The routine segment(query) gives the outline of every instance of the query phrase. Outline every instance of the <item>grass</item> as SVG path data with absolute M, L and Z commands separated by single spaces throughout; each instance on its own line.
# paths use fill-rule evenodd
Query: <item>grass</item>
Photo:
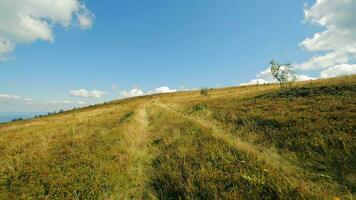
M 293 185 L 292 181 L 297 184 L 296 177 L 290 176 L 286 177 L 282 176 L 278 177 L 275 173 L 283 174 L 282 170 L 271 167 L 262 159 L 256 159 L 256 152 L 250 151 L 246 145 L 241 146 L 241 141 L 237 146 L 223 139 L 226 138 L 216 136 L 213 129 L 187 117 L 180 115 L 169 110 L 164 110 L 160 112 L 155 111 L 152 113 L 159 113 L 158 116 L 153 116 L 154 120 L 159 120 L 165 123 L 152 128 L 162 137 L 157 138 L 155 142 L 161 152 L 156 158 L 153 163 L 151 183 L 156 195 L 160 199 L 231 199 L 285 199 L 289 198 L 298 199 L 305 199 L 316 198 L 320 196 L 312 192 L 302 184 L 297 185 Z
M 356 193 L 356 109 L 356 76 L 296 83 L 290 89 L 279 90 L 278 85 L 248 86 L 209 90 L 208 97 L 202 97 L 198 91 L 174 93 L 127 99 L 29 120 L 0 124 L 0 199 L 176 199 L 331 199 L 335 198 L 348 199 L 354 198 Z
M 272 93 L 241 101 L 236 104 L 225 104 L 225 107 L 217 106 L 210 106 L 214 111 L 214 118 L 219 121 L 230 125 L 236 134 L 249 138 L 253 137 L 253 143 L 261 145 L 272 145 L 278 149 L 281 153 L 290 152 L 294 153 L 298 158 L 292 161 L 311 172 L 337 181 L 351 192 L 355 192 L 355 182 L 348 179 L 352 177 L 356 166 L 356 158 L 353 152 L 356 148 L 356 145 L 354 136 L 356 128 L 355 119 L 355 85 L 343 85 L 337 86 L 307 88 L 303 87 L 290 89 L 285 91 Z

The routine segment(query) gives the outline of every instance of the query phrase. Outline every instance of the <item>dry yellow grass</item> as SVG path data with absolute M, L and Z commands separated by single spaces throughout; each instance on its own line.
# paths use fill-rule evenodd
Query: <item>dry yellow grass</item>
M 172 93 L 127 99 L 29 120 L 0 124 L 0 199 L 176 199 L 331 199 L 335 198 L 352 199 L 356 191 L 355 175 L 356 169 L 355 147 L 356 113 L 356 76 L 296 83 L 290 89 L 281 92 L 276 85 L 249 86 L 225 88 L 210 90 L 208 96 L 203 98 L 198 91 Z

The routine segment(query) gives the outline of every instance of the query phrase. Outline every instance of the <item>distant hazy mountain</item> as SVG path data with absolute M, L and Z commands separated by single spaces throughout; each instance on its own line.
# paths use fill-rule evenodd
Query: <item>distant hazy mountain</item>
M 0 112 L 0 123 L 12 121 L 10 120 L 17 118 L 21 118 L 26 119 L 34 117 L 35 115 L 44 114 L 47 112 Z

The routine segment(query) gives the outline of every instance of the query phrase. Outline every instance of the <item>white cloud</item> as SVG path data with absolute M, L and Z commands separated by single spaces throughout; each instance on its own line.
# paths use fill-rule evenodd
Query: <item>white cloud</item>
M 25 98 L 15 95 L 4 94 L 0 94 L 0 101 L 5 101 L 7 103 L 24 103 L 29 105 L 33 104 L 33 102 L 32 98 L 25 97 Z
M 83 29 L 90 29 L 92 26 L 93 21 L 94 17 L 94 15 L 86 9 L 86 8 L 83 4 L 81 5 L 80 6 L 80 11 L 76 13 L 77 18 L 78 20 L 79 26 Z
M 97 90 L 93 90 L 89 91 L 84 89 L 80 89 L 78 90 L 71 90 L 70 93 L 72 96 L 83 97 L 102 98 L 101 97 L 106 94 L 106 92 L 101 91 Z
M 20 103 L 24 103 L 28 105 L 32 105 L 34 104 L 38 105 L 43 104 L 64 105 L 85 105 L 85 102 L 81 101 L 75 101 L 65 100 L 59 101 L 55 100 L 51 101 L 42 101 L 44 102 L 39 101 L 35 101 L 31 98 L 27 97 L 21 97 L 16 95 L 4 94 L 0 94 L 0 101 L 4 101 L 7 103 L 16 103 L 16 104 Z
M 262 71 L 256 75 L 257 78 L 245 83 L 241 83 L 240 85 L 242 86 L 247 85 L 253 85 L 264 84 L 271 83 L 275 82 L 270 71 L 270 68 L 268 68 L 263 71 Z
M 239 84 L 242 86 L 249 85 L 256 85 L 269 83 L 269 82 L 263 79 L 254 79 L 248 82 Z
M 65 100 L 57 101 L 59 100 L 55 100 L 51 101 L 46 101 L 43 103 L 47 104 L 62 105 L 83 105 L 86 104 L 82 101 L 75 101 Z
M 351 74 L 355 74 L 355 64 L 346 64 L 354 61 L 356 57 L 356 1 L 352 0 L 317 0 L 315 4 L 311 7 L 305 7 L 305 21 L 325 28 L 325 30 L 315 34 L 311 38 L 307 38 L 299 44 L 307 51 L 319 53 L 308 60 L 294 67 L 295 70 L 317 70 L 321 73 L 319 78 L 326 78 Z M 260 84 L 275 82 L 268 68 L 257 75 L 258 78 L 241 85 Z M 315 77 L 311 77 L 303 74 L 296 74 L 296 81 L 304 81 L 317 79 Z
M 267 83 L 275 82 L 271 73 L 270 68 L 268 68 L 266 69 L 258 74 L 257 73 L 257 77 L 259 80 L 263 80 Z
M 349 55 L 344 52 L 340 52 L 336 51 L 334 52 L 328 53 L 324 55 L 318 56 L 314 56 L 308 60 L 304 62 L 296 67 L 297 69 L 306 70 L 310 70 L 327 68 L 335 65 L 341 63 L 345 63 L 349 62 L 350 58 Z
M 144 91 L 136 88 L 128 91 L 125 90 L 120 92 L 120 96 L 124 98 L 134 97 L 138 96 L 142 96 L 144 95 Z
M 13 50 L 16 44 L 26 43 L 30 43 L 38 40 L 42 40 L 50 42 L 54 42 L 53 28 L 55 24 L 59 24 L 65 27 L 69 27 L 71 25 L 76 24 L 81 28 L 86 29 L 90 28 L 93 22 L 93 15 L 80 0 L 0 0 L 0 60 L 5 60 L 7 59 L 6 55 Z
M 318 78 L 308 76 L 308 75 L 301 74 L 299 75 L 298 73 L 296 76 L 295 74 L 296 81 L 304 81 L 315 80 Z
M 295 65 L 294 69 L 297 71 L 306 70 L 320 71 L 320 75 L 318 78 L 325 78 L 352 74 L 356 73 L 355 67 L 356 63 L 356 0 L 316 0 L 315 4 L 310 7 L 306 6 L 304 10 L 305 16 L 305 22 L 322 27 L 324 30 L 315 34 L 311 37 L 307 38 L 299 44 L 301 47 L 310 52 L 316 53 L 315 55 L 301 64 Z M 242 85 L 274 82 L 268 69 L 258 74 L 256 79 L 246 83 L 243 83 Z M 296 75 L 296 81 L 314 80 L 316 78 L 304 75 Z
M 351 65 L 347 64 L 343 64 L 341 65 L 337 65 L 329 68 L 325 70 L 321 71 L 321 73 L 320 77 L 323 78 L 327 78 L 341 76 L 352 74 L 356 74 L 356 64 Z
M 178 91 L 174 89 L 170 89 L 170 88 L 166 86 L 162 86 L 160 87 L 159 87 L 155 89 L 151 92 L 148 93 L 152 93 L 155 94 L 160 93 L 169 93 Z
M 107 93 L 102 91 L 97 90 L 93 90 L 88 92 L 88 97 L 99 98 L 100 98 Z
M 0 100 L 18 100 L 21 98 L 19 96 L 6 94 L 0 94 Z
M 256 75 L 257 79 L 254 79 L 248 82 L 239 84 L 242 86 L 245 85 L 254 85 L 272 83 L 276 83 L 276 82 L 273 77 L 271 73 L 270 68 L 268 68 Z M 300 81 L 315 80 L 316 78 L 308 76 L 309 75 L 300 74 L 296 74 L 295 77 L 295 81 Z
M 315 33 L 313 37 L 305 39 L 300 45 L 301 46 L 308 51 L 315 52 L 323 52 L 325 55 L 318 55 L 313 57 L 296 67 L 303 70 L 320 69 L 326 69 L 335 66 L 335 65 L 346 64 L 356 59 L 356 1 L 352 0 L 317 0 L 315 4 L 311 7 L 306 7 L 304 11 L 305 13 L 305 21 L 325 28 L 325 30 L 319 33 Z
M 120 92 L 120 96 L 123 98 L 126 98 L 140 96 L 153 94 L 164 93 L 169 93 L 178 91 L 174 89 L 170 89 L 170 88 L 166 86 L 162 86 L 157 88 L 152 91 L 145 92 L 142 90 L 137 88 L 127 91 L 128 90 L 124 90 Z
M 14 48 L 14 44 L 5 39 L 1 37 L 0 38 L 0 61 L 4 61 L 8 60 L 8 58 L 7 54 L 11 52 Z

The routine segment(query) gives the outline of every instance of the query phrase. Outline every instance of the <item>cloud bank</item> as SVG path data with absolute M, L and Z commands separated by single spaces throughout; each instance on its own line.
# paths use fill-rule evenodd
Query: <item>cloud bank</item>
M 310 52 L 322 52 L 321 54 L 313 56 L 313 57 L 297 66 L 298 69 L 305 70 L 309 70 L 328 69 L 325 71 L 321 72 L 321 77 L 330 77 L 324 74 L 331 70 L 334 71 L 336 76 L 345 74 L 345 72 L 354 73 L 354 71 L 349 69 L 354 68 L 351 63 L 355 63 L 356 55 L 356 1 L 352 0 L 317 0 L 315 4 L 310 7 L 306 6 L 304 11 L 305 15 L 305 21 L 311 24 L 323 27 L 326 30 L 316 33 L 311 37 L 307 38 L 299 44 L 301 47 Z
M 142 96 L 145 94 L 144 91 L 136 88 L 135 89 L 129 90 L 130 91 L 124 90 L 120 92 L 120 96 L 123 98 L 127 98 L 131 97 Z
M 274 80 L 269 67 L 267 69 L 263 71 L 256 75 L 257 79 L 254 79 L 250 81 L 245 83 L 241 83 L 240 85 L 242 86 L 247 85 L 255 85 L 272 83 L 276 83 L 276 81 Z M 317 79 L 315 77 L 311 77 L 307 75 L 301 74 L 296 74 L 295 77 L 296 78 L 295 81 L 302 81 L 313 80 Z
M 20 103 L 24 103 L 28 105 L 39 105 L 43 104 L 62 105 L 85 105 L 85 102 L 81 101 L 75 101 L 65 100 L 59 101 L 55 100 L 51 101 L 42 101 L 44 102 L 38 101 L 33 101 L 33 99 L 28 97 L 21 97 L 16 95 L 4 94 L 0 94 L 0 102 L 10 103 L 14 103 L 16 104 Z
M 178 90 L 174 89 L 170 89 L 170 88 L 166 86 L 161 86 L 163 87 L 159 87 L 153 90 L 154 91 L 147 92 L 150 94 L 165 93 L 175 92 Z
M 16 95 L 4 94 L 0 94 L 0 103 L 1 101 L 6 102 L 20 102 L 28 104 L 32 104 L 32 98 L 25 97 L 21 97 Z
M 78 0 L 4 0 L 0 0 L 0 61 L 4 61 L 8 59 L 8 54 L 15 48 L 16 44 L 30 43 L 40 39 L 49 42 L 54 42 L 54 36 L 53 29 L 54 25 L 58 24 L 64 27 L 77 26 L 83 29 L 87 29 L 91 28 L 93 22 L 94 16 L 86 7 L 85 4 Z
M 15 95 L 4 94 L 0 94 L 0 100 L 16 100 L 20 99 L 20 97 Z
M 93 90 L 89 91 L 84 89 L 81 89 L 77 90 L 71 90 L 70 93 L 72 96 L 81 97 L 88 98 L 86 97 L 96 98 L 100 98 L 106 94 L 106 92 L 101 91 L 97 90 Z
M 170 88 L 166 86 L 162 86 L 157 88 L 152 91 L 144 92 L 143 90 L 136 88 L 135 88 L 131 90 L 124 90 L 120 92 L 120 97 L 125 98 L 140 96 L 153 94 L 164 93 L 176 92 L 178 90 L 174 89 L 170 89 Z
M 328 78 L 338 76 L 342 76 L 352 74 L 356 74 L 356 64 L 350 65 L 352 64 L 340 64 L 342 65 L 337 65 L 329 68 L 325 70 L 321 71 L 320 77 L 323 78 Z
M 85 105 L 85 102 L 81 101 L 76 101 L 64 100 L 60 101 L 54 100 L 52 101 L 47 101 L 43 102 L 46 104 L 61 105 Z
M 356 0 L 316 0 L 315 4 L 310 7 L 305 4 L 304 15 L 304 21 L 312 25 L 316 25 L 325 29 L 323 31 L 316 33 L 312 36 L 305 39 L 299 44 L 306 51 L 314 53 L 314 56 L 300 64 L 295 65 L 294 68 L 297 71 L 302 71 L 307 72 L 312 70 L 319 72 L 319 77 L 310 77 L 306 75 L 297 75 L 297 81 L 312 80 L 318 78 L 327 78 L 352 74 L 356 74 Z M 262 84 L 274 82 L 268 69 L 258 74 L 256 79 L 246 83 L 242 83 L 241 85 L 257 84 Z

